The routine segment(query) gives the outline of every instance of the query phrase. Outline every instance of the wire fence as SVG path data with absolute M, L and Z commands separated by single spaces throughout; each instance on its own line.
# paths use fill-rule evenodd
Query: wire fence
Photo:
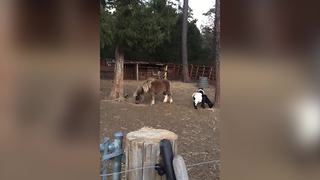
M 111 176 L 115 174 L 121 174 L 130 172 L 139 170 L 148 169 L 154 169 L 159 166 L 145 166 L 143 167 L 131 169 L 124 171 L 113 173 L 103 174 L 99 175 L 102 177 L 107 176 Z M 188 168 L 202 165 L 209 164 L 213 164 L 220 163 L 220 160 L 212 160 L 210 161 L 206 161 L 193 164 L 187 165 L 185 166 Z

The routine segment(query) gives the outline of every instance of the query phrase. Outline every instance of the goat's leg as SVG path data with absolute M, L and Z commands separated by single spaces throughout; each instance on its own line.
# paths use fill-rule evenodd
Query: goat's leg
M 205 108 L 205 104 L 204 100 L 202 100 L 201 105 L 202 108 Z
M 197 103 L 195 102 L 192 104 L 194 105 L 194 109 L 197 109 Z
M 206 95 L 204 95 L 204 99 L 206 104 L 208 104 L 209 108 L 212 108 L 214 105 Z
M 211 108 L 215 105 L 209 100 L 207 104 L 208 104 L 209 108 Z

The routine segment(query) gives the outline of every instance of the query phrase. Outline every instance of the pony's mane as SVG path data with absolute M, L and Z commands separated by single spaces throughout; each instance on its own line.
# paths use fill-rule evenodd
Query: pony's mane
M 142 85 L 138 87 L 134 93 L 133 97 L 134 95 L 134 97 L 141 94 L 146 93 L 148 92 L 151 86 L 151 83 L 155 80 L 157 79 L 154 78 L 149 78 L 145 81 L 144 81 Z
M 157 79 L 153 78 L 149 78 L 142 84 L 142 88 L 144 92 L 149 92 L 149 91 L 151 87 L 151 83 Z

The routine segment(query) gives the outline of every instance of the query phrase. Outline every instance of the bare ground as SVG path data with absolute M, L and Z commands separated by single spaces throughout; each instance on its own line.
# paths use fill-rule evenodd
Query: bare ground
M 197 111 L 193 108 L 191 95 L 197 88 L 195 83 L 184 83 L 175 81 L 171 83 L 171 88 L 174 100 L 173 104 L 162 103 L 163 97 L 159 96 L 156 101 L 156 105 L 150 106 L 150 98 L 146 97 L 143 105 L 135 105 L 133 102 L 132 94 L 141 82 L 133 81 L 125 81 L 125 93 L 129 95 L 126 101 L 120 102 L 113 101 L 106 99 L 110 92 L 112 83 L 111 80 L 101 80 L 101 91 L 102 95 L 100 117 L 100 137 L 113 137 L 113 133 L 117 131 L 121 131 L 126 134 L 129 132 L 137 130 L 145 126 L 149 127 L 165 129 L 175 132 L 178 136 L 178 152 L 185 159 L 187 166 L 201 162 L 215 160 L 219 160 L 220 149 L 219 142 L 219 131 L 218 127 L 219 117 L 219 110 L 207 109 L 202 109 L 200 106 Z M 188 167 L 189 179 L 194 180 L 218 180 L 220 163 L 216 163 L 206 164 Z M 209 89 L 205 89 L 207 95 L 212 101 L 214 98 L 214 89 L 211 85 Z

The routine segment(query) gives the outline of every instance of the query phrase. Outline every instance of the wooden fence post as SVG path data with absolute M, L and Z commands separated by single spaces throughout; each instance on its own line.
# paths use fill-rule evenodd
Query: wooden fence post
M 177 135 L 174 133 L 166 130 L 149 128 L 144 127 L 140 130 L 128 133 L 126 137 L 126 170 L 127 171 L 125 178 L 127 180 L 164 180 L 166 176 L 160 176 L 155 169 L 155 164 L 159 163 L 160 157 L 160 142 L 162 139 L 166 139 L 170 140 L 172 144 L 173 152 L 175 155 L 177 152 Z
M 196 73 L 195 77 L 196 81 L 198 76 L 199 65 L 197 65 Z
M 205 72 L 206 67 L 207 66 L 203 65 L 202 77 L 203 77 Z
M 172 73 L 173 71 L 173 77 L 174 75 L 173 79 L 176 79 L 176 71 L 175 64 L 173 64 L 173 69 Z
M 168 65 L 166 63 L 165 68 L 164 80 L 165 79 L 167 79 L 168 71 Z
M 193 65 L 191 64 L 190 77 L 191 81 L 193 79 L 192 75 L 193 71 Z
M 211 78 L 213 67 L 211 65 L 209 76 L 208 78 L 211 80 L 212 80 L 212 76 Z
M 136 80 L 139 81 L 139 65 L 140 64 L 136 63 Z

